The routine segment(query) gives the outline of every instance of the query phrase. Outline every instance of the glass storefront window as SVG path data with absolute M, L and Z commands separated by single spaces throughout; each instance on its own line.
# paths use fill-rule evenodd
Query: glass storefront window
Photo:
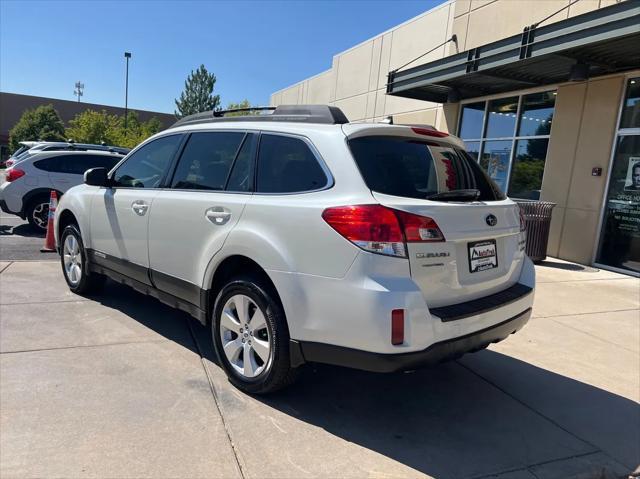
M 513 137 L 516 123 L 516 116 L 518 104 L 518 97 L 511 97 L 502 99 L 490 100 L 488 108 L 487 130 L 485 136 L 487 138 L 498 138 Z
M 540 199 L 546 155 L 554 113 L 556 96 L 556 91 L 547 91 L 466 104 L 461 106 L 459 127 L 458 131 L 470 155 L 478 160 L 504 192 L 508 190 L 509 197 L 523 199 Z
M 511 154 L 512 140 L 500 140 L 498 141 L 485 141 L 480 160 L 480 164 L 494 181 L 496 182 L 503 192 L 506 191 L 507 179 Z
M 515 198 L 536 200 L 540 200 L 540 194 L 548 144 L 548 138 L 538 139 L 519 140 L 516 142 L 515 153 L 510 179 L 508 195 Z
M 602 217 L 601 231 L 596 263 L 640 274 L 640 134 L 637 130 L 640 126 L 640 78 L 633 78 L 628 81 L 623 104 L 607 192 Z
M 471 157 L 478 161 L 479 157 L 480 147 L 480 142 L 478 141 L 465 141 L 464 143 L 467 151 Z
M 640 272 L 640 135 L 619 136 L 614 158 L 603 219 L 601 239 L 597 262 L 608 266 Z
M 623 106 L 620 128 L 640 128 L 640 78 L 633 78 L 628 81 L 627 88 L 627 92 Z
M 485 107 L 485 102 L 468 104 L 464 105 L 461 112 L 460 129 L 459 136 L 464 139 L 477 139 L 481 138 Z
M 522 103 L 519 119 L 520 118 L 517 136 L 536 136 L 549 135 L 553 118 L 556 92 L 543 92 L 523 96 Z

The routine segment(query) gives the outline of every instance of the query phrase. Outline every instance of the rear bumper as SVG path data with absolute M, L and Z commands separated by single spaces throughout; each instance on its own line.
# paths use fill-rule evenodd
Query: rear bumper
M 4 199 L 0 199 L 0 210 L 1 210 L 5 213 L 15 215 L 22 217 L 24 216 L 22 211 L 13 211 L 8 207 L 7 203 Z
M 492 343 L 498 342 L 521 329 L 528 321 L 533 311 L 529 308 L 517 315 L 497 324 L 472 333 L 435 343 L 421 351 L 397 354 L 384 354 L 365 351 L 327 344 L 312 342 L 292 342 L 292 349 L 296 351 L 304 362 L 316 362 L 342 366 L 374 372 L 390 372 L 415 369 L 460 357 L 465 353 L 477 351 Z

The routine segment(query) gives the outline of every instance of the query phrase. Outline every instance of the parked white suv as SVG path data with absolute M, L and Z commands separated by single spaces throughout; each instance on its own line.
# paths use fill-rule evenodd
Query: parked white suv
M 429 127 L 349 123 L 338 108 L 323 106 L 280 106 L 269 116 L 217 118 L 212 112 L 187 117 L 139 146 L 111 171 L 95 169 L 85 173 L 85 185 L 73 188 L 62 199 L 56 214 L 56 232 L 64 275 L 71 290 L 81 294 L 100 285 L 104 274 L 188 312 L 211 327 L 216 353 L 231 382 L 248 393 L 266 393 L 290 383 L 304 362 L 322 362 L 381 372 L 411 369 L 462 355 L 503 339 L 520 329 L 530 318 L 535 280 L 533 265 L 524 252 L 525 239 L 518 206 L 506 197 L 464 150 L 460 140 Z
M 42 232 L 46 231 L 47 226 L 50 195 L 51 190 L 55 190 L 59 196 L 66 192 L 71 187 L 82 184 L 84 171 L 96 167 L 102 167 L 110 169 L 123 158 L 122 154 L 103 150 L 83 149 L 76 147 L 72 150 L 37 150 L 31 149 L 23 153 L 29 156 L 19 158 L 15 164 L 4 171 L 5 182 L 0 185 L 0 209 L 7 213 L 16 215 L 28 220 L 33 227 Z

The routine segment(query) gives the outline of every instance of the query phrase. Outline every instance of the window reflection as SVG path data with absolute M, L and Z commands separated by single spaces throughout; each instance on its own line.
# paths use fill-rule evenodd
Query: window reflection
M 465 141 L 465 147 L 470 156 L 475 160 L 478 161 L 479 157 L 480 146 L 480 142 L 478 141 Z
M 485 141 L 481 156 L 480 164 L 494 181 L 495 181 L 503 192 L 506 191 L 506 185 L 509 166 L 509 162 L 511 154 L 511 140 L 503 140 L 499 141 Z
M 509 189 L 509 196 L 521 199 L 526 199 L 539 200 L 548 144 L 549 139 L 543 139 L 518 140 L 516 143 L 515 156 L 512 168 Z
M 485 136 L 487 138 L 496 138 L 513 137 L 515 130 L 518 101 L 518 97 L 511 97 L 502 99 L 490 100 L 488 108 L 487 130 Z
M 543 92 L 524 96 L 522 102 L 518 132 L 518 136 L 536 136 L 549 135 L 553 118 L 556 92 Z
M 460 129 L 459 136 L 464 139 L 477 139 L 481 138 L 485 106 L 485 102 L 478 102 L 480 103 L 475 103 L 464 105 L 461 112 Z

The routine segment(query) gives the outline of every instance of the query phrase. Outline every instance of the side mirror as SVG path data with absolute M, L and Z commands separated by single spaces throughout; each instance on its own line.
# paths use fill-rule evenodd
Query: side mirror
M 91 186 L 106 187 L 110 187 L 110 181 L 107 175 L 108 172 L 106 168 L 101 167 L 97 167 L 87 170 L 84 174 L 84 183 Z

